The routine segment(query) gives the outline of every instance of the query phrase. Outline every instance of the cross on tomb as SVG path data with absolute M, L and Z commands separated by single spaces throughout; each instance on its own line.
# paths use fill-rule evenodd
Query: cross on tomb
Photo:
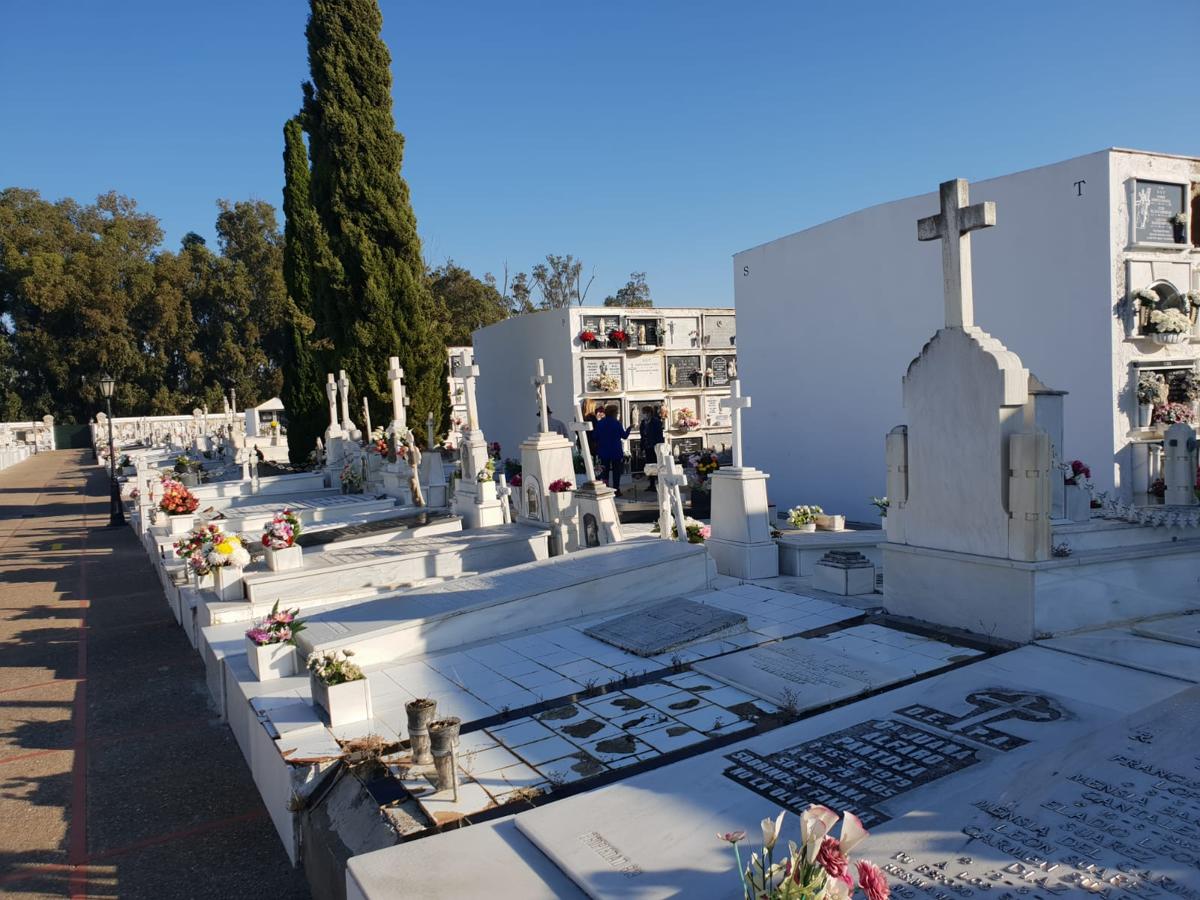
M 404 370 L 399 366 L 399 357 L 393 356 L 389 359 L 388 379 L 392 389 L 393 417 L 391 427 L 394 432 L 401 432 L 407 427 L 405 407 L 409 405 L 409 401 L 405 393 L 403 382 L 404 376 Z
M 954 731 L 963 731 L 968 725 L 988 724 L 1014 718 L 1027 721 L 1042 722 L 1057 721 L 1063 714 L 1047 697 L 1033 693 L 986 690 L 969 694 L 965 700 L 975 708 L 975 712 L 968 714 L 955 723 Z
M 475 431 L 478 427 L 478 422 L 474 380 L 480 375 L 479 367 L 473 363 L 473 354 L 469 351 L 465 350 L 460 352 L 456 358 L 453 375 L 463 380 L 467 411 L 467 431 Z
M 586 438 L 586 434 L 593 430 L 593 423 L 585 421 L 574 421 L 567 427 L 576 434 L 581 454 L 583 458 L 588 483 L 595 483 L 594 467 L 591 453 Z
M 969 327 L 974 325 L 970 232 L 996 225 L 996 204 L 991 201 L 969 205 L 969 186 L 965 179 L 956 179 L 940 184 L 940 214 L 920 219 L 917 224 L 919 241 L 942 240 L 942 250 L 946 327 Z
M 666 444 L 660 444 L 656 449 L 659 461 L 658 474 L 659 483 L 668 495 L 668 500 L 675 522 L 676 540 L 683 542 L 688 541 L 680 489 L 686 482 L 686 475 L 678 471 L 675 461 Z M 664 538 L 669 537 L 669 530 L 664 524 L 660 515 L 660 532 Z
M 339 370 L 339 375 L 337 384 L 340 397 L 342 420 L 342 428 L 348 438 L 356 428 L 350 417 L 349 406 L 349 394 L 350 382 L 345 370 Z
M 731 409 L 732 437 L 732 468 L 742 468 L 741 414 L 743 409 L 751 408 L 751 396 L 742 396 L 740 390 L 740 379 L 734 378 L 732 382 L 732 392 L 730 396 L 722 399 L 720 403 L 721 408 Z
M 369 440 L 373 430 L 372 427 L 368 398 L 364 396 L 362 402 L 365 426 L 365 434 L 364 441 Z
M 540 431 L 544 434 L 549 432 L 548 407 L 546 396 L 546 385 L 551 384 L 553 380 L 552 376 L 545 374 L 543 359 L 539 358 L 537 362 L 537 373 L 532 382 L 537 392 L 540 412 Z
M 431 412 L 427 414 L 426 424 L 427 440 L 427 447 L 429 451 L 433 451 L 435 447 L 434 443 L 435 439 L 434 429 L 435 423 L 435 415 Z
M 338 387 L 333 373 L 327 373 L 327 382 L 325 387 L 329 406 L 330 422 L 328 430 L 330 438 L 341 434 L 341 427 L 338 420 L 337 406 L 338 398 Z

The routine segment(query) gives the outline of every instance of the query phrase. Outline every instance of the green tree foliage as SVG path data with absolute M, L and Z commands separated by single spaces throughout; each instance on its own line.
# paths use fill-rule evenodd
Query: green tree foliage
M 311 202 L 308 160 L 299 118 L 294 118 L 286 122 L 284 158 L 285 180 L 283 206 L 285 223 L 282 271 L 289 296 L 295 310 L 292 318 L 281 331 L 283 383 L 281 398 L 288 412 L 289 430 L 289 453 L 293 462 L 302 462 L 323 430 L 326 419 L 326 399 L 322 384 L 323 380 L 312 339 L 314 330 L 312 288 L 316 259 L 323 257 L 326 266 L 331 264 L 325 239 Z
M 388 407 L 387 358 L 399 355 L 412 401 L 412 420 L 419 425 L 431 411 L 440 424 L 446 414 L 443 318 L 425 282 L 421 249 L 407 184 L 400 174 L 405 140 L 396 130 L 392 114 L 390 55 L 380 36 L 382 17 L 376 0 L 311 0 L 307 36 L 312 82 L 306 86 L 301 120 L 308 137 L 311 166 L 311 200 L 333 256 L 340 265 L 340 276 L 312 278 L 313 314 L 319 339 L 329 338 L 332 349 L 324 354 L 326 362 L 347 370 L 354 393 L 368 398 L 379 422 Z
M 448 345 L 457 346 L 470 345 L 473 331 L 507 318 L 509 314 L 509 300 L 497 289 L 495 277 L 486 273 L 482 281 L 476 278 L 466 269 L 449 260 L 444 265 L 427 273 L 429 288 L 434 297 L 446 311 L 447 323 L 445 338 Z
M 531 270 L 533 286 L 537 288 L 541 296 L 541 307 L 559 309 L 583 304 L 594 278 L 594 272 L 585 286 L 582 280 L 583 263 L 569 254 L 563 255 L 548 254 L 544 263 L 536 264 Z
M 647 283 L 646 282 L 646 272 L 635 272 L 630 275 L 629 281 L 613 295 L 606 297 L 602 304 L 607 307 L 636 307 L 649 308 L 654 306 Z

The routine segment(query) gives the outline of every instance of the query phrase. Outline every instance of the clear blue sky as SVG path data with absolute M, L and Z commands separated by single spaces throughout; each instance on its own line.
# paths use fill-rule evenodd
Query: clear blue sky
M 385 39 L 392 52 L 396 121 L 408 141 L 403 173 L 410 184 L 426 257 L 434 265 L 450 257 L 476 272 L 527 269 L 549 252 L 575 254 L 597 273 L 589 302 L 596 302 L 644 269 L 658 306 L 732 302 L 732 253 L 865 206 L 930 190 L 947 177 L 985 178 L 1117 145 L 1200 156 L 1200 116 L 1195 115 L 1195 35 L 1200 32 L 1200 3 L 1190 0 L 1139 7 L 1128 2 L 944 3 L 526 2 L 382 2 Z M 280 200 L 282 124 L 297 108 L 307 73 L 304 0 L 118 0 L 0 0 L 0 186 L 34 187 L 47 197 L 89 199 L 109 188 L 131 196 L 162 220 L 170 249 L 191 229 L 212 238 L 216 198 Z

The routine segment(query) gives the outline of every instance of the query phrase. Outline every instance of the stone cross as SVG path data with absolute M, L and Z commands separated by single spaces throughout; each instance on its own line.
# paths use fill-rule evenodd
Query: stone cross
M 337 383 L 340 399 L 342 418 L 342 429 L 348 437 L 353 433 L 355 426 L 350 417 L 348 400 L 350 383 L 345 371 L 340 369 Z
M 338 387 L 333 373 L 327 373 L 326 393 L 329 406 L 330 423 L 328 433 L 331 438 L 340 435 L 341 429 L 338 420 L 337 407 Z
M 427 414 L 426 424 L 427 438 L 427 449 L 431 452 L 435 450 L 435 436 L 434 432 L 435 420 L 434 414 L 431 412 Z
M 996 204 L 990 201 L 969 205 L 969 188 L 966 179 L 956 179 L 940 184 L 940 214 L 920 219 L 918 224 L 918 241 L 942 240 L 942 249 L 946 327 L 969 327 L 974 324 L 970 232 L 996 225 Z
M 593 423 L 585 421 L 574 421 L 567 427 L 576 434 L 584 464 L 587 477 L 589 483 L 595 483 L 594 466 L 590 448 L 586 439 L 586 434 L 593 430 Z
M 203 435 L 208 438 L 209 432 L 209 411 L 206 403 L 203 407 Z
M 365 433 L 364 440 L 369 441 L 373 432 L 370 414 L 368 398 L 364 396 L 362 399 L 365 427 Z
M 731 410 L 732 434 L 732 468 L 741 468 L 743 464 L 741 432 L 741 416 L 742 410 L 750 408 L 752 404 L 750 396 L 742 396 L 740 390 L 740 379 L 734 378 L 732 382 L 732 392 L 729 397 L 723 398 L 720 402 L 720 407 Z
M 686 476 L 678 470 L 673 456 L 670 452 L 668 445 L 664 443 L 656 448 L 658 459 L 657 477 L 660 490 L 665 492 L 675 521 L 676 540 L 687 543 L 688 539 L 680 489 L 686 482 Z M 660 513 L 660 534 L 665 539 L 670 539 L 670 523 L 664 523 Z
M 544 435 L 550 431 L 548 413 L 548 406 L 546 396 L 546 385 L 553 383 L 552 376 L 545 374 L 544 361 L 540 357 L 537 361 L 537 374 L 532 380 L 538 395 L 540 418 L 540 430 Z
M 504 524 L 510 524 L 512 521 L 512 511 L 510 505 L 510 497 L 512 493 L 512 489 L 508 484 L 507 479 L 504 473 L 499 473 L 496 489 L 497 497 L 501 504 L 502 520 Z
M 394 432 L 401 432 L 407 427 L 406 412 L 405 408 L 409 402 L 405 394 L 403 382 L 404 372 L 400 366 L 398 356 L 392 356 L 389 360 L 389 367 L 388 378 L 392 389 L 393 417 L 391 428 Z
M 464 388 L 467 411 L 467 431 L 472 432 L 478 430 L 478 417 L 475 390 L 475 380 L 480 374 L 479 367 L 473 363 L 473 356 L 470 350 L 464 350 L 458 354 L 453 371 L 454 377 L 464 380 Z

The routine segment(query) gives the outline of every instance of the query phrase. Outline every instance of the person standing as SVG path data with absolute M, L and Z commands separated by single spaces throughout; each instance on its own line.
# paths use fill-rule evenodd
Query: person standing
M 598 454 L 606 473 L 608 485 L 621 497 L 620 483 L 624 462 L 623 440 L 627 438 L 632 428 L 623 428 L 619 419 L 619 407 L 614 404 L 607 407 L 603 418 L 598 418 L 594 431 L 597 439 Z
M 663 421 L 658 410 L 648 405 L 642 408 L 642 418 L 639 424 L 639 430 L 642 452 L 645 464 L 657 464 L 656 447 L 665 441 L 665 435 Z M 649 479 L 649 487 L 652 491 L 656 488 L 657 478 L 652 475 Z

